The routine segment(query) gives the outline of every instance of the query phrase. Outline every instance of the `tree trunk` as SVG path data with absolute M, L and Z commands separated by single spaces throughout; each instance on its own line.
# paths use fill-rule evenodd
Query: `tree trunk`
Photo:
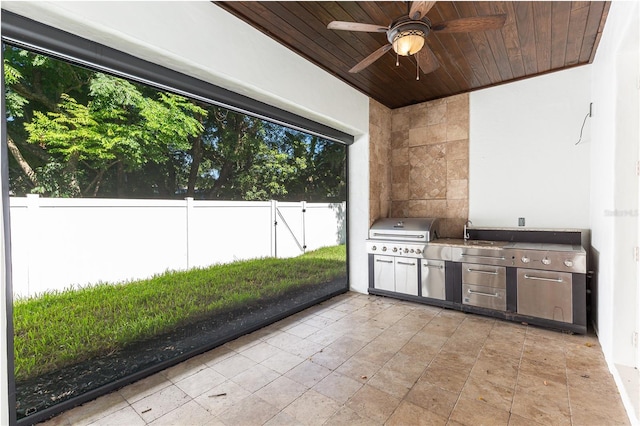
M 124 198 L 125 196 L 125 179 L 126 181 L 124 166 L 122 162 L 123 161 L 119 161 L 117 165 L 117 194 L 118 198 Z
M 171 155 L 167 161 L 167 176 L 164 180 L 164 193 L 162 194 L 164 197 L 173 199 L 177 196 L 176 192 L 178 188 L 177 179 L 175 159 Z
M 69 184 L 71 192 L 75 197 L 82 196 L 80 185 L 77 176 L 77 172 L 79 157 L 79 153 L 73 153 L 69 159 L 65 168 L 65 171 L 69 174 L 71 178 Z
M 32 185 L 33 188 L 38 185 L 37 175 L 22 155 L 19 149 L 15 143 L 12 138 L 7 135 L 7 141 L 8 149 L 11 153 L 18 164 L 28 178 Z
M 202 137 L 196 137 L 193 143 L 191 152 L 192 162 L 190 167 L 190 171 L 188 181 L 186 197 L 195 197 L 195 187 L 198 175 L 200 164 L 203 156 Z
M 105 174 L 111 167 L 120 161 L 114 161 L 103 168 L 99 170 L 92 182 L 87 186 L 83 192 L 83 196 L 87 196 L 85 195 L 88 194 L 92 187 L 94 188 L 92 192 L 92 197 L 97 197 L 101 184 Z
M 229 183 L 233 174 L 233 164 L 230 162 L 225 162 L 220 170 L 218 177 L 211 188 L 210 193 L 213 197 L 217 198 L 221 195 L 220 192 L 221 187 Z

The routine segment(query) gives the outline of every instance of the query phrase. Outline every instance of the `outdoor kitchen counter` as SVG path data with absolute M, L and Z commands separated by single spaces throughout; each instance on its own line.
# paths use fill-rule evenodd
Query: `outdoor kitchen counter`
M 505 248 L 503 247 L 509 243 L 505 241 L 497 241 L 475 240 L 469 240 L 450 238 L 440 238 L 429 242 L 428 244 L 434 246 L 445 246 L 467 248 L 482 248 L 499 250 Z
M 456 310 L 582 334 L 587 331 L 587 278 L 586 251 L 581 243 L 586 240 L 585 233 L 560 230 L 520 230 L 467 228 L 470 238 L 437 238 L 420 243 L 369 241 L 370 293 L 413 301 Z

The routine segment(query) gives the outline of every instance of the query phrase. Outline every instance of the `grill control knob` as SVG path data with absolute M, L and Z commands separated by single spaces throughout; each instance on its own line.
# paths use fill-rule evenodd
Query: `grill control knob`
M 414 249 L 411 249 L 410 252 L 413 253 L 414 253 Z
M 385 246 L 383 246 L 382 249 L 383 252 L 386 252 L 387 251 L 387 247 Z
M 573 265 L 573 261 L 568 259 L 564 261 L 565 266 L 570 267 L 574 266 Z
M 374 245 L 374 247 L 373 245 L 371 249 L 373 250 L 371 251 L 376 251 L 377 249 L 378 248 Z
M 530 258 L 526 256 L 522 256 L 521 260 L 523 264 L 524 262 L 525 264 L 530 262 Z
M 416 249 L 416 254 L 420 254 L 423 252 L 419 249 Z
M 407 249 L 406 247 L 404 250 L 405 253 L 408 253 L 409 251 L 408 247 Z
M 398 251 L 398 250 L 395 246 L 392 251 L 394 252 L 394 253 Z
M 545 265 L 549 265 L 551 264 L 551 260 L 547 257 L 546 257 L 541 260 L 541 262 Z

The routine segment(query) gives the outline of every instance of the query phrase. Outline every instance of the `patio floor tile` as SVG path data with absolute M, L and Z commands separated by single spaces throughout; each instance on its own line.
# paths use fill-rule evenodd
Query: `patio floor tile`
M 348 292 L 297 314 L 64 413 L 46 422 L 44 426 L 99 425 L 187 425 L 220 426 L 251 425 L 449 425 L 549 425 L 630 424 L 595 334 L 580 336 L 398 300 Z

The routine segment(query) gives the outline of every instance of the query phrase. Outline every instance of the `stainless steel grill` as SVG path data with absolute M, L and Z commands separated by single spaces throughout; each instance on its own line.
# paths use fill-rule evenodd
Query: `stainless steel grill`
M 427 248 L 429 242 L 437 238 L 439 221 L 433 218 L 389 218 L 379 220 L 371 227 L 367 244 L 367 250 L 370 260 L 370 289 L 428 298 L 445 300 L 445 261 L 438 259 L 429 259 Z
M 369 238 L 367 242 L 367 252 L 371 254 L 382 254 L 386 255 L 418 258 L 422 258 L 425 247 L 428 242 L 436 239 L 439 231 L 439 220 L 434 218 L 387 218 L 380 219 L 373 224 L 369 231 Z

